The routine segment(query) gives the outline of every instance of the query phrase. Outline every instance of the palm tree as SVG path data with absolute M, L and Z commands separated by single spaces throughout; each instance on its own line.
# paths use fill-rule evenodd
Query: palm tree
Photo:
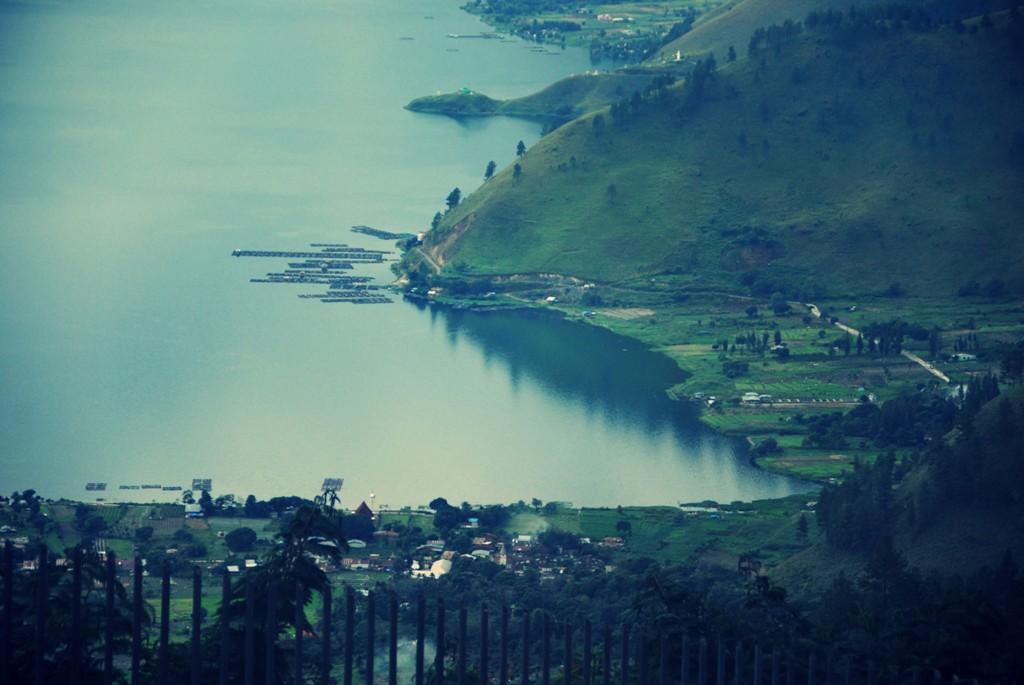
M 332 492 L 316 498 L 312 504 L 299 507 L 285 522 L 276 537 L 274 546 L 261 565 L 240 576 L 231 585 L 229 602 L 220 608 L 217 621 L 207 639 L 219 642 L 224 620 L 228 621 L 231 640 L 231 654 L 238 666 L 229 670 L 240 680 L 243 673 L 241 665 L 245 647 L 245 623 L 247 615 L 247 600 L 252 602 L 253 641 L 257 648 L 255 668 L 257 682 L 264 682 L 262 673 L 266 661 L 264 647 L 267 643 L 267 630 L 273 631 L 270 640 L 275 646 L 275 675 L 268 682 L 285 681 L 293 665 L 289 665 L 289 652 L 278 644 L 279 635 L 292 629 L 296 614 L 296 603 L 301 602 L 300 625 L 296 628 L 304 634 L 313 633 L 314 628 L 307 618 L 304 608 L 313 600 L 313 591 L 323 593 L 330 582 L 320 563 L 337 563 L 348 547 L 344 534 L 343 516 L 337 508 L 337 496 Z
M 72 564 L 56 565 L 50 560 L 45 567 L 46 596 L 43 670 L 46 683 L 67 680 L 73 658 L 72 643 L 72 619 L 74 599 Z M 78 643 L 81 649 L 78 658 L 78 674 L 82 682 L 99 682 L 103 672 L 106 578 L 104 563 L 96 553 L 82 549 L 81 554 L 81 621 L 78 627 Z M 33 676 L 34 638 L 36 611 L 34 603 L 38 591 L 39 571 L 29 573 L 14 573 L 13 578 L 11 616 L 12 632 L 9 637 L 12 648 L 8 675 L 13 682 L 31 682 Z M 122 654 L 129 648 L 132 622 L 131 598 L 119 581 L 112 585 L 113 597 L 111 632 L 115 653 Z M 147 626 L 152 620 L 152 611 L 147 606 L 142 619 Z M 69 549 L 64 555 L 68 560 L 74 556 L 74 551 Z

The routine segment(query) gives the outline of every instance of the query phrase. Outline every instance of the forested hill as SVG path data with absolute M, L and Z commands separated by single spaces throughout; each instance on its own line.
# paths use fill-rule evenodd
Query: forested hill
M 720 58 L 726 55 L 730 46 L 739 51 L 744 50 L 751 35 L 757 28 L 775 23 L 781 23 L 787 20 L 800 21 L 811 11 L 846 10 L 852 5 L 844 0 L 788 0 L 781 2 L 774 0 L 734 0 L 724 4 L 703 16 L 690 31 L 666 44 L 647 61 L 655 63 L 674 58 L 677 52 L 685 56 L 700 56 L 711 52 Z M 860 7 L 879 4 L 879 0 L 863 0 L 855 4 Z
M 1024 292 L 1024 233 L 1018 228 L 1024 200 L 1020 189 L 1024 168 L 1023 19 L 1017 11 L 941 25 L 915 10 L 812 14 L 802 23 L 789 22 L 757 31 L 734 62 L 701 62 L 684 84 L 650 89 L 556 130 L 472 195 L 429 234 L 426 248 L 448 274 L 483 275 L 554 271 L 601 281 L 660 276 L 675 286 L 785 292 L 792 297 L 879 292 L 896 280 L 911 294 L 953 294 L 965 281 L 1001 278 L 1011 291 Z

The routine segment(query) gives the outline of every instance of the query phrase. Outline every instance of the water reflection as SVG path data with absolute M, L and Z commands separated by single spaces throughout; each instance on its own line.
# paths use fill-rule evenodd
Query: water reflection
M 653 472 L 648 477 L 663 475 L 669 482 L 685 470 L 690 489 L 722 492 L 741 491 L 755 481 L 771 481 L 784 492 L 802 485 L 752 470 L 746 463 L 746 450 L 742 442 L 721 436 L 699 422 L 694 406 L 669 400 L 664 389 L 685 379 L 683 374 L 673 361 L 633 340 L 594 326 L 564 320 L 558 314 L 540 311 L 472 312 L 416 303 L 416 307 L 429 309 L 431 319 L 443 318 L 448 344 L 454 349 L 463 340 L 478 348 L 486 365 L 504 370 L 515 393 L 527 382 L 556 397 L 563 406 L 580 408 L 593 428 L 596 421 L 628 433 L 642 432 L 643 453 L 636 452 L 635 440 L 630 453 L 619 456 L 625 461 L 651 465 Z

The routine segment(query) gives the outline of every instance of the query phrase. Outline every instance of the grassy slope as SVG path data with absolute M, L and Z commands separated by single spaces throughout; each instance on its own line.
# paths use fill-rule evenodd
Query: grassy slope
M 969 278 L 1002 277 L 1015 292 L 1024 289 L 1024 235 L 1016 227 L 1024 202 L 1019 192 L 1020 169 L 1007 150 L 1024 113 L 1021 98 L 1010 83 L 1023 77 L 1020 65 L 1011 61 L 1005 39 L 982 32 L 973 36 L 945 32 L 906 35 L 843 49 L 817 35 L 803 36 L 776 55 L 766 54 L 763 70 L 754 59 L 723 66 L 700 109 L 680 121 L 677 104 L 648 103 L 640 115 L 597 136 L 587 116 L 542 139 L 522 161 L 523 175 L 517 182 L 508 168 L 467 199 L 429 240 L 428 247 L 439 261 L 466 273 L 490 274 L 560 272 L 608 282 L 679 270 L 681 283 L 738 289 L 741 272 L 752 270 L 805 295 L 876 292 L 898 279 L 914 293 L 947 294 Z M 762 246 L 752 240 L 754 228 L 761 229 Z M 776 240 L 779 247 L 764 248 L 764 239 Z M 791 78 L 796 68 L 805 74 L 797 83 Z
M 573 118 L 604 107 L 631 94 L 636 90 L 642 90 L 651 80 L 651 75 L 620 72 L 613 73 L 573 75 L 559 81 L 536 93 L 524 97 L 505 100 L 497 100 L 478 93 L 454 93 L 418 98 L 408 104 L 407 109 L 418 112 L 443 114 L 455 117 L 487 116 L 500 115 L 545 119 L 552 118 L 560 119 Z
M 673 59 L 677 51 L 686 56 L 702 55 L 711 52 L 722 60 L 732 45 L 739 55 L 746 54 L 748 41 L 754 29 L 774 23 L 781 23 L 788 19 L 795 21 L 802 20 L 810 11 L 831 9 L 846 10 L 853 4 L 862 7 L 868 5 L 877 4 L 879 0 L 863 0 L 854 4 L 843 0 L 788 0 L 781 2 L 774 0 L 733 0 L 701 17 L 690 32 L 667 44 L 656 54 L 649 59 L 649 63 L 659 63 Z

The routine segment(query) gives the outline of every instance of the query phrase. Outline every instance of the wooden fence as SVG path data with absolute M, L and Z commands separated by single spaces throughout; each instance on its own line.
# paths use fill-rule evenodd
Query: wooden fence
M 102 634 L 102 682 L 159 683 L 219 684 L 270 685 L 279 683 L 363 685 L 538 685 L 846 685 L 937 685 L 961 680 L 926 668 L 891 668 L 816 648 L 799 654 L 746 642 L 696 634 L 681 626 L 628 624 L 595 626 L 555 620 L 548 612 L 513 610 L 502 604 L 479 604 L 476 636 L 468 635 L 469 608 L 448 608 L 440 598 L 434 605 L 432 626 L 428 626 L 427 603 L 421 594 L 406 611 L 408 626 L 403 638 L 415 641 L 415 658 L 403 670 L 398 657 L 400 620 L 399 603 L 394 594 L 344 592 L 343 635 L 332 635 L 332 598 L 329 586 L 322 594 L 319 634 L 305 633 L 305 589 L 296 582 L 293 626 L 282 630 L 276 612 L 278 586 L 268 582 L 265 616 L 257 616 L 253 583 L 247 583 L 240 655 L 230 621 L 219 621 L 219 646 L 212 664 L 210 647 L 203 644 L 202 571 L 193 567 L 187 667 L 172 666 L 170 654 L 170 567 L 161 569 L 158 634 L 154 649 L 143 646 L 143 632 L 148 621 L 143 598 L 143 561 L 135 557 L 132 576 L 130 650 L 119 654 L 113 629 L 118 581 L 115 557 L 109 551 L 105 559 Z M 45 547 L 39 549 L 35 571 L 20 571 L 36 574 L 32 604 L 32 645 L 17 645 L 32 656 L 32 683 L 49 685 L 58 670 L 62 682 L 79 685 L 83 680 L 82 549 L 75 549 L 71 559 L 71 612 L 68 634 L 60 638 L 66 654 L 62 667 L 55 670 L 47 649 L 48 555 Z M 6 543 L 2 559 L 3 611 L 0 621 L 0 685 L 12 685 L 12 626 L 14 573 L 11 544 Z M 318 664 L 310 663 L 303 650 L 312 639 L 320 641 Z M 231 601 L 231 577 L 225 572 L 221 586 L 222 607 Z M 365 603 L 363 618 L 364 639 L 356 641 L 357 603 Z M 431 664 L 425 660 L 429 629 L 436 646 Z M 387 621 L 386 634 L 377 635 L 378 614 Z M 291 662 L 285 670 L 277 661 L 283 655 Z

